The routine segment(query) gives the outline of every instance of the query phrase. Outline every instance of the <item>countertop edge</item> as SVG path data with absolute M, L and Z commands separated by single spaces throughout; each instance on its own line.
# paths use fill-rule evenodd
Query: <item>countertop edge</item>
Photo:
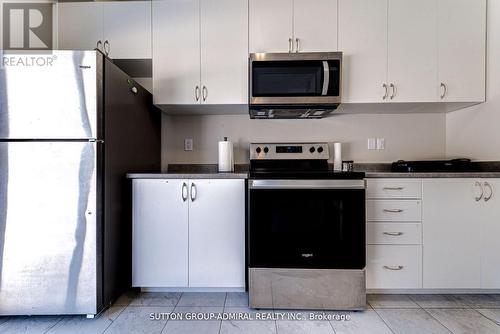
M 500 172 L 439 172 L 433 173 L 429 172 L 423 173 L 408 173 L 386 172 L 365 172 L 365 178 L 500 178 Z
M 125 176 L 129 179 L 244 179 L 248 178 L 248 173 L 130 173 Z

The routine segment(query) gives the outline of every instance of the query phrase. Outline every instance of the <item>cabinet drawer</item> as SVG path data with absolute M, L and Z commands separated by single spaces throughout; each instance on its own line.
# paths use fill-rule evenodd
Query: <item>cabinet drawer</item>
M 421 223 L 398 223 L 371 223 L 367 224 L 367 244 L 378 245 L 420 245 L 422 240 Z
M 416 179 L 367 179 L 367 198 L 379 198 L 384 199 L 395 198 L 404 199 L 409 198 L 420 199 L 422 195 L 422 180 Z
M 367 289 L 389 289 L 422 288 L 422 246 L 376 245 L 369 245 L 367 248 Z
M 421 221 L 421 200 L 367 200 L 366 204 L 367 216 L 368 221 L 409 221 Z

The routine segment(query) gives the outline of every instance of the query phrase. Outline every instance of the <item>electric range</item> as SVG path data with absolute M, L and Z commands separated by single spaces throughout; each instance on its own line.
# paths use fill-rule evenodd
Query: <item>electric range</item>
M 365 271 L 365 188 L 364 173 L 350 172 L 334 172 L 329 167 L 329 147 L 327 143 L 256 143 L 250 145 L 250 161 L 248 227 L 248 265 L 250 306 L 256 308 L 311 309 L 332 309 L 341 310 L 364 309 L 366 304 Z

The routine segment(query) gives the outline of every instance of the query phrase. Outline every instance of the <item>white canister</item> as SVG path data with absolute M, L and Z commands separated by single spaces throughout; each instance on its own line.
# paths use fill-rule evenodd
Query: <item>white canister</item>
M 335 143 L 334 144 L 334 171 L 342 171 L 342 147 L 341 143 L 337 142 Z
M 233 146 L 232 142 L 228 141 L 228 137 L 224 137 L 224 141 L 218 142 L 218 172 L 234 172 L 234 163 L 233 150 Z

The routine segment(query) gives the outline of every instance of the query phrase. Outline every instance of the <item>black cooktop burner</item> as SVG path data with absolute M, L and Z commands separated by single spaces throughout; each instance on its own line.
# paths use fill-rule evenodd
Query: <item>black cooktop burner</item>
M 410 161 L 406 161 L 400 160 L 396 162 L 392 163 L 392 172 L 473 172 L 477 169 L 475 165 L 468 159 L 455 159 L 451 160 L 444 160 Z

